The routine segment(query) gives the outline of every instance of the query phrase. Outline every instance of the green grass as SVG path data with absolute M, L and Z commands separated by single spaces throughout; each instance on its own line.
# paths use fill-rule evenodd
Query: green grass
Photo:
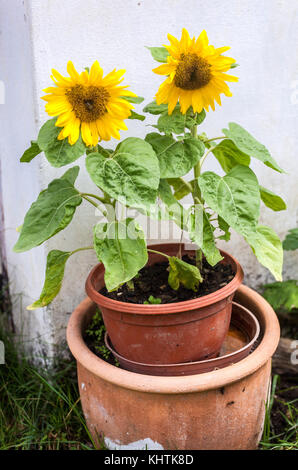
M 298 383 L 297 378 L 285 377 L 274 374 L 272 382 L 272 386 L 270 400 L 266 407 L 266 412 L 263 435 L 259 448 L 263 450 L 298 450 Z
M 0 330 L 0 338 L 5 344 L 5 354 L 6 364 L 0 366 L 0 450 L 90 450 L 94 448 L 81 409 L 76 377 L 76 371 L 75 362 L 61 362 L 54 372 L 40 372 L 28 362 L 24 356 L 17 356 L 16 350 L 10 338 L 6 336 L 6 340 Z

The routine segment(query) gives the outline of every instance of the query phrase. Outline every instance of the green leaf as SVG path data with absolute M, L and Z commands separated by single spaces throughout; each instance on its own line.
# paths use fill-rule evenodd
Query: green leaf
M 165 47 L 148 47 L 146 46 L 147 49 L 150 50 L 152 56 L 154 60 L 159 61 L 157 62 L 165 63 L 167 62 L 167 58 L 169 54 L 169 53 Z
M 200 273 L 199 269 L 195 266 L 189 264 L 174 256 L 169 258 L 169 263 L 170 269 L 168 278 L 168 282 L 171 288 L 178 291 L 181 283 L 185 288 L 192 290 L 196 292 L 199 285 L 203 280 Z
M 131 138 L 126 139 L 118 145 L 114 153 L 108 157 L 101 153 L 91 153 L 86 158 L 86 167 L 91 178 L 96 185 L 110 196 L 125 204 L 134 207 L 146 207 L 155 203 L 156 199 L 160 173 L 158 160 L 155 153 L 150 144 L 139 138 Z
M 42 191 L 35 202 L 31 206 L 25 217 L 18 241 L 14 247 L 14 252 L 23 252 L 41 244 L 46 240 L 65 228 L 69 224 L 73 217 L 76 207 L 81 204 L 82 200 L 80 194 L 74 187 L 72 183 L 78 170 L 78 166 L 68 171 L 59 179 L 55 179 L 49 184 L 48 188 Z
M 145 120 L 145 116 L 141 115 L 137 113 L 132 110 L 131 109 L 131 113 L 129 117 L 128 118 L 128 119 L 137 120 L 143 121 Z
M 236 68 L 237 67 L 241 65 L 237 63 L 233 63 L 232 65 L 231 63 L 230 69 Z
M 76 143 L 73 145 L 68 144 L 68 138 L 62 140 L 58 140 L 58 136 L 61 130 L 61 128 L 55 126 L 56 118 L 54 118 L 47 121 L 40 130 L 37 141 L 39 148 L 44 152 L 47 159 L 53 167 L 61 167 L 72 163 L 85 153 L 86 148 L 80 136 Z
M 118 288 L 123 284 L 136 276 L 140 269 L 146 265 L 148 258 L 146 243 L 144 239 L 144 234 L 140 227 L 135 223 L 133 219 L 129 218 L 127 220 L 107 223 L 99 223 L 94 228 L 94 247 L 99 261 L 103 263 L 105 267 L 105 282 L 108 292 Z
M 156 101 L 154 101 L 148 104 L 143 108 L 143 112 L 145 112 L 149 113 L 153 115 L 158 115 L 168 111 L 168 105 L 166 104 L 157 105 Z
M 237 148 L 233 141 L 228 139 L 225 139 L 218 144 L 213 150 L 213 154 L 217 159 L 221 166 L 223 170 L 227 173 L 235 166 L 239 164 L 246 166 L 250 166 L 250 157 Z
M 50 303 L 56 297 L 59 292 L 61 288 L 64 275 L 65 265 L 72 252 L 65 252 L 57 250 L 53 250 L 48 253 L 47 259 L 46 272 L 44 285 L 39 299 L 29 306 L 26 309 L 31 310 L 44 307 Z
M 285 239 L 283 242 L 283 249 L 288 251 L 292 251 L 298 249 L 298 228 L 294 228 L 294 229 L 289 230 L 288 234 L 287 234 Z
M 168 178 L 167 181 L 173 188 L 174 190 L 174 196 L 177 200 L 181 200 L 182 199 L 189 194 L 194 191 L 194 184 L 195 180 L 192 180 L 189 182 L 184 181 L 182 178 Z
M 63 179 L 69 181 L 70 184 L 74 185 L 78 176 L 80 169 L 80 167 L 78 166 L 74 166 L 66 171 L 61 177 L 61 179 Z
M 200 121 L 204 115 L 201 113 L 196 116 L 193 113 L 191 108 L 186 114 L 182 114 L 180 110 L 180 106 L 178 104 L 170 116 L 167 111 L 163 112 L 160 116 L 157 123 L 157 127 L 160 132 L 164 132 L 167 135 L 171 135 L 172 133 L 177 134 L 181 134 L 185 132 L 185 128 L 191 129 L 195 125 Z
M 266 206 L 274 211 L 281 211 L 286 209 L 287 208 L 286 204 L 282 198 L 271 191 L 261 186 L 260 187 L 260 195 L 262 200 Z
M 241 165 L 237 165 L 225 176 L 221 177 L 212 172 L 205 172 L 199 178 L 199 185 L 204 199 L 210 208 L 214 211 L 239 233 L 245 236 L 252 231 L 256 231 L 256 228 L 260 212 L 260 194 L 258 182 L 254 173 L 250 168 Z
M 254 137 L 243 128 L 239 125 L 235 123 L 229 123 L 229 129 L 223 129 L 223 133 L 234 142 L 234 143 L 242 152 L 263 162 L 267 166 L 279 172 L 284 172 L 278 165 L 269 152 L 265 146 L 257 141 Z
M 41 153 L 42 150 L 40 149 L 38 143 L 37 145 L 37 141 L 31 141 L 31 145 L 23 154 L 20 160 L 20 162 L 29 162 L 34 158 Z
M 287 280 L 289 281 L 271 283 L 264 286 L 264 291 L 263 295 L 266 300 L 270 303 L 274 310 L 279 311 L 279 310 L 287 312 L 290 312 L 295 309 L 298 309 L 298 280 Z
M 221 235 L 219 238 L 223 240 L 228 241 L 230 240 L 231 234 L 229 231 L 229 225 L 222 217 L 218 216 L 218 225 L 219 229 L 223 231 L 224 233 L 224 235 Z
M 144 98 L 140 96 L 133 97 L 131 96 L 121 96 L 121 98 L 126 100 L 127 101 L 131 103 L 138 104 L 142 103 L 144 100 Z
M 282 281 L 282 276 L 283 254 L 282 244 L 279 238 L 276 234 L 270 227 L 259 225 L 256 231 L 253 231 L 245 236 L 246 241 L 248 242 L 252 249 L 259 262 L 264 266 L 270 270 L 273 275 L 278 281 Z
M 152 146 L 159 160 L 160 168 L 160 178 L 174 178 L 183 176 L 189 172 L 200 159 L 204 153 L 204 144 L 199 140 L 189 137 L 183 140 L 177 141 L 172 136 L 161 135 L 157 133 L 151 133 L 147 135 L 145 140 Z
M 198 245 L 198 246 L 203 252 L 205 256 L 208 263 L 213 266 L 223 259 L 220 252 L 216 246 L 214 236 L 214 227 L 212 226 L 206 213 L 203 209 L 202 205 L 197 204 L 193 206 L 195 210 L 191 213 L 189 221 L 189 235 L 191 240 Z

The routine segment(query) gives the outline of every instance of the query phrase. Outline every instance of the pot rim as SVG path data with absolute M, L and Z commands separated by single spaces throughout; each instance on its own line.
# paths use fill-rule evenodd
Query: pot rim
M 210 365 L 218 363 L 219 358 L 217 357 L 200 361 L 196 361 L 188 362 L 173 364 L 174 363 L 166 364 L 156 364 L 142 363 L 130 360 L 119 354 L 112 346 L 110 338 L 106 330 L 104 338 L 105 345 L 117 359 L 121 359 L 128 362 L 133 365 L 141 366 L 145 366 L 159 369 L 166 367 L 170 369 L 173 369 L 178 366 L 183 366 L 194 365 L 198 363 L 205 365 Z M 242 347 L 232 353 L 226 354 L 220 357 L 220 359 L 228 359 L 238 354 L 247 349 L 247 350 L 251 349 L 257 340 L 260 334 L 260 326 L 256 316 L 245 307 L 238 303 L 233 301 L 231 305 L 239 307 L 244 310 L 251 319 L 255 326 L 255 333 L 251 340 Z M 230 324 L 233 324 L 232 320 Z
M 239 295 L 246 298 L 250 304 L 256 304 L 262 313 L 262 319 L 264 334 L 259 346 L 247 357 L 239 362 L 218 370 L 195 375 L 181 376 L 153 376 L 140 374 L 120 369 L 104 361 L 97 356 L 88 348 L 83 339 L 82 331 L 84 327 L 86 314 L 91 313 L 95 308 L 95 304 L 88 298 L 82 301 L 73 312 L 70 318 L 67 329 L 67 341 L 72 354 L 81 365 L 96 376 L 119 387 L 145 393 L 174 394 L 195 393 L 208 390 L 217 389 L 238 381 L 256 371 L 269 361 L 278 346 L 280 334 L 280 329 L 277 317 L 269 303 L 259 294 L 246 286 L 242 285 L 238 288 Z
M 157 314 L 166 314 L 183 312 L 205 307 L 225 299 L 235 292 L 242 282 L 244 275 L 241 265 L 235 258 L 228 253 L 222 250 L 220 251 L 224 258 L 229 259 L 236 272 L 234 278 L 224 287 L 214 292 L 201 297 L 185 301 L 175 302 L 168 304 L 149 305 L 129 303 L 111 299 L 99 293 L 94 286 L 93 280 L 98 271 L 104 270 L 103 264 L 99 263 L 92 269 L 87 278 L 85 287 L 88 297 L 101 306 L 109 309 L 136 315 L 140 314 L 144 315 Z M 155 248 L 159 247 L 161 251 L 163 246 L 179 247 L 180 243 L 169 243 L 165 244 L 157 244 L 148 246 L 148 248 Z

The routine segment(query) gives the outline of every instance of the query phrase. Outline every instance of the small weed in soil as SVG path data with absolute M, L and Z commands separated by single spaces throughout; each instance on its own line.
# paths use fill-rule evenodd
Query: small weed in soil
M 97 309 L 88 327 L 85 331 L 84 339 L 86 343 L 90 350 L 102 359 L 109 363 L 118 367 L 119 365 L 118 361 L 114 358 L 110 351 L 106 346 L 104 341 L 104 337 L 106 330 L 102 317 L 101 312 Z
M 177 291 L 172 289 L 168 284 L 168 262 L 163 262 L 157 263 L 152 266 L 147 266 L 141 269 L 137 277 L 133 279 L 133 290 L 130 285 L 124 284 L 117 290 L 109 293 L 105 287 L 99 293 L 114 300 L 131 303 L 142 304 L 150 302 L 150 298 L 160 299 L 160 303 L 164 304 L 189 300 L 203 296 L 212 293 L 225 286 L 232 280 L 235 274 L 231 265 L 220 263 L 213 267 L 210 266 L 204 258 L 201 273 L 204 280 L 200 285 L 197 292 L 184 288 L 182 285 Z M 195 265 L 195 258 L 185 254 L 182 259 L 190 264 Z

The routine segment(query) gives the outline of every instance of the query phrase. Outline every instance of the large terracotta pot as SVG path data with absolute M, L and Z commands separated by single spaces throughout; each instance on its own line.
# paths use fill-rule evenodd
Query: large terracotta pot
M 102 295 L 98 292 L 104 285 L 104 265 L 98 264 L 90 273 L 86 282 L 86 291 L 88 295 L 99 307 L 102 313 L 104 322 L 111 341 L 116 351 L 122 356 L 132 361 L 150 364 L 173 364 L 208 359 L 218 355 L 228 331 L 230 325 L 232 302 L 234 294 L 243 279 L 243 272 L 239 263 L 230 255 L 222 251 L 223 258 L 222 262 L 231 264 L 236 275 L 229 284 L 215 292 L 197 299 L 169 304 L 151 305 L 135 304 L 116 301 Z M 170 256 L 177 255 L 179 244 L 174 243 L 149 246 Z M 149 253 L 149 265 L 164 261 L 164 257 L 157 254 Z M 194 254 L 194 251 L 185 250 L 183 245 L 182 254 Z
M 277 317 L 269 304 L 258 294 L 246 286 L 240 286 L 235 297 L 236 301 L 248 308 L 256 315 L 260 323 L 263 337 L 259 345 L 248 357 L 237 363 L 222 369 L 200 374 L 183 377 L 157 377 L 125 371 L 109 364 L 99 358 L 89 350 L 83 339 L 83 334 L 97 306 L 88 298 L 83 301 L 72 314 L 67 329 L 67 338 L 70 349 L 77 361 L 78 369 L 78 381 L 82 405 L 88 427 L 97 443 L 104 441 L 106 447 L 113 449 L 171 449 L 175 450 L 216 449 L 256 449 L 262 433 L 265 411 L 265 403 L 269 392 L 271 372 L 271 358 L 278 344 L 280 331 Z

